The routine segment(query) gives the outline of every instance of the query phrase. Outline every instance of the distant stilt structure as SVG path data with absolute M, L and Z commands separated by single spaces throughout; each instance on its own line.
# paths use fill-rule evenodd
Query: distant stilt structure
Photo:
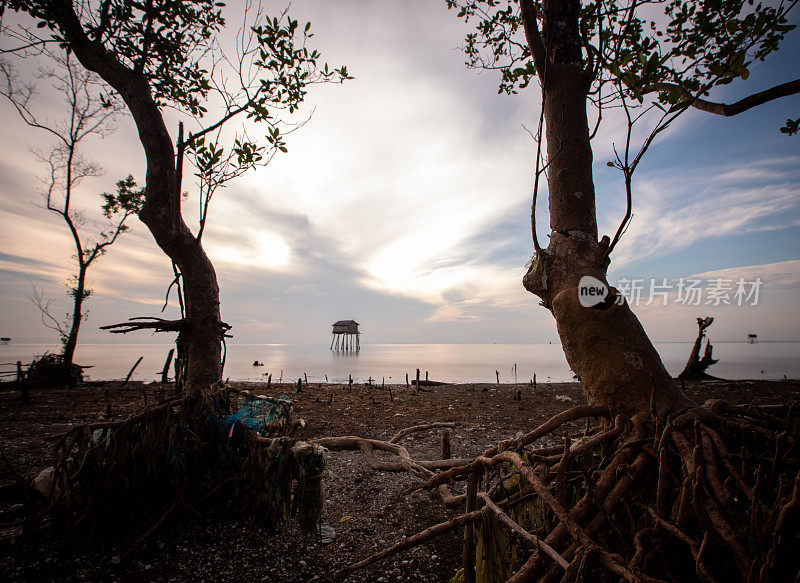
M 758 342 L 758 339 L 757 334 L 753 333 L 749 333 L 748 335 L 747 333 L 747 343 L 753 344 Z
M 360 333 L 358 328 L 359 324 L 353 320 L 341 320 L 333 324 L 332 335 L 331 350 L 357 351 L 360 350 Z

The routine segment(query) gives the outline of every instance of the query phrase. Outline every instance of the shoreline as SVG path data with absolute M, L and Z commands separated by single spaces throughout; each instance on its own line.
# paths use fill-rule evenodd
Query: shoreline
M 10 582 L 31 580 L 173 582 L 262 580 L 292 583 L 329 581 L 333 572 L 452 516 L 433 492 L 404 493 L 418 481 L 409 474 L 371 470 L 359 452 L 327 452 L 322 522 L 336 534 L 332 541 L 304 537 L 293 527 L 276 535 L 253 523 L 211 518 L 198 525 L 188 520 L 164 528 L 124 561 L 125 543 L 65 555 L 56 544 L 45 544 L 27 566 L 10 545 L 0 546 L 0 557 Z M 293 419 L 303 418 L 307 424 L 295 436 L 300 439 L 352 435 L 386 440 L 399 431 L 412 426 L 443 421 L 455 423 L 450 436 L 453 458 L 471 458 L 502 440 L 522 435 L 561 411 L 585 402 L 580 383 L 539 383 L 535 390 L 525 383 L 472 383 L 432 387 L 419 390 L 391 384 L 392 393 L 375 386 L 309 383 L 299 394 L 295 383 L 273 386 L 270 395 L 286 394 L 293 402 Z M 122 419 L 170 394 L 171 385 L 136 382 L 123 389 L 120 381 L 88 383 L 83 389 L 32 389 L 32 404 L 23 406 L 7 384 L 0 388 L 0 449 L 21 473 L 33 475 L 50 464 L 48 451 L 63 432 L 80 423 Z M 452 533 L 354 574 L 348 583 L 417 583 L 450 580 L 460 566 L 463 533 Z M 693 400 L 723 399 L 734 404 L 741 402 L 779 403 L 800 399 L 800 381 L 742 380 L 687 384 L 687 392 Z M 439 459 L 442 451 L 440 430 L 433 429 L 405 436 L 401 441 L 415 459 Z M 238 382 L 232 385 L 265 394 L 266 383 Z M 560 436 L 549 435 L 536 445 L 555 445 Z M 11 503 L 0 500 L 0 513 Z
M 422 378 L 427 370 L 431 380 L 464 384 L 479 383 L 495 383 L 498 371 L 501 383 L 510 383 L 516 379 L 516 383 L 529 382 L 535 373 L 539 382 L 572 382 L 573 376 L 559 344 L 426 344 L 370 345 L 355 353 L 337 353 L 326 346 L 310 345 L 243 345 L 230 345 L 222 378 L 238 382 L 266 381 L 265 373 L 272 374 L 272 380 L 293 383 L 307 375 L 310 382 L 346 383 L 350 374 L 359 384 L 371 377 L 379 384 L 384 377 L 387 384 L 403 385 L 406 375 L 412 380 L 418 367 Z M 800 378 L 799 343 L 765 342 L 756 344 L 740 342 L 719 344 L 714 356 L 721 360 L 708 372 L 725 379 L 779 380 L 784 377 Z M 124 378 L 141 355 L 143 360 L 133 374 L 132 380 L 151 381 L 159 378 L 171 345 L 131 344 L 80 345 L 75 360 L 79 365 L 94 365 L 84 371 L 91 381 L 111 381 Z M 671 375 L 679 375 L 689 357 L 691 342 L 655 343 L 661 358 Z M 11 372 L 15 361 L 29 362 L 34 353 L 41 352 L 44 346 L 12 345 L 2 347 L 0 362 L 8 364 L 0 372 Z M 253 367 L 255 361 L 265 365 Z

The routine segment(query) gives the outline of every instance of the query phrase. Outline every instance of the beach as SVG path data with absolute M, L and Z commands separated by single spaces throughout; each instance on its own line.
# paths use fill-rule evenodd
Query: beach
M 336 532 L 331 541 L 304 537 L 292 528 L 276 535 L 254 525 L 213 517 L 197 522 L 182 520 L 178 526 L 165 526 L 122 561 L 125 544 L 116 543 L 89 553 L 61 554 L 60 545 L 46 541 L 27 566 L 15 554 L 13 543 L 7 538 L 0 548 L 0 556 L 8 581 L 229 581 L 260 580 L 288 582 L 328 581 L 333 572 L 452 516 L 432 492 L 403 493 L 418 481 L 407 473 L 382 472 L 371 469 L 358 452 L 330 452 L 326 455 L 325 498 L 322 519 L 326 536 Z M 424 423 L 451 422 L 452 457 L 473 457 L 503 439 L 523 434 L 562 410 L 585 402 L 579 383 L 519 384 L 473 383 L 416 388 L 400 384 L 380 386 L 314 383 L 302 384 L 300 393 L 295 383 L 270 387 L 270 396 L 287 395 L 294 403 L 293 418 L 307 423 L 296 435 L 302 439 L 348 435 L 388 440 L 399 430 Z M 171 385 L 137 383 L 123 387 L 121 382 L 93 382 L 78 390 L 42 389 L 32 390 L 32 405 L 24 406 L 8 383 L 0 391 L 0 448 L 19 473 L 34 475 L 49 464 L 48 448 L 67 430 L 77 424 L 106 419 L 119 420 L 171 394 Z M 353 574 L 347 581 L 411 582 L 449 581 L 460 565 L 462 533 L 451 533 Z M 800 399 L 800 381 L 748 381 L 689 383 L 685 392 L 698 403 L 717 398 L 733 403 L 778 403 Z M 412 434 L 400 440 L 415 459 L 438 459 L 441 455 L 441 430 L 435 429 Z M 234 386 L 262 394 L 266 391 L 265 383 L 239 383 Z M 0 509 L 5 517 L 14 510 L 4 501 Z

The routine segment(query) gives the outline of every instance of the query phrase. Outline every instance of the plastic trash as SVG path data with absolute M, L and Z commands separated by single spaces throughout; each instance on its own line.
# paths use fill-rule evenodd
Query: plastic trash
M 322 544 L 328 544 L 332 542 L 336 537 L 336 531 L 330 524 L 326 523 L 320 523 L 318 527 L 318 532 L 319 542 Z

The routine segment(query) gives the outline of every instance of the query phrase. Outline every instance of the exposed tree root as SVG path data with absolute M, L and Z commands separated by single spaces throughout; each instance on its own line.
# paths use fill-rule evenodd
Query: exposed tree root
M 483 520 L 476 534 L 486 550 L 479 558 L 478 581 L 618 581 L 645 582 L 668 581 L 796 581 L 800 575 L 800 535 L 796 524 L 800 510 L 800 411 L 795 404 L 765 407 L 732 405 L 711 400 L 703 406 L 662 415 L 653 411 L 628 418 L 617 416 L 612 424 L 605 409 L 584 405 L 563 412 L 521 438 L 504 441 L 472 460 L 445 460 L 449 463 L 413 461 L 406 450 L 392 443 L 358 438 L 328 438 L 316 441 L 321 445 L 361 450 L 370 465 L 377 469 L 406 470 L 423 480 L 416 489 L 441 488 L 472 475 L 483 476 L 486 490 L 477 494 L 479 509 L 438 525 L 341 571 L 339 577 L 475 520 L 476 513 L 485 513 L 509 530 L 490 529 Z M 568 423 L 601 416 L 603 423 L 566 437 L 563 446 L 535 448 L 530 445 Z M 376 448 L 399 456 L 399 462 L 374 459 Z M 463 509 L 464 496 L 450 496 L 451 504 Z
M 503 441 L 473 459 L 415 460 L 399 441 L 408 434 L 433 429 L 450 430 L 454 424 L 438 423 L 406 428 L 387 441 L 350 436 L 319 438 L 305 444 L 282 436 L 260 436 L 238 422 L 222 427 L 219 421 L 231 411 L 237 392 L 219 387 L 193 405 L 186 397 L 168 400 L 122 422 L 99 422 L 72 428 L 57 444 L 49 484 L 38 512 L 28 514 L 25 532 L 34 534 L 44 521 L 71 532 L 74 540 L 92 541 L 112 530 L 134 533 L 135 546 L 141 544 L 178 512 L 196 518 L 213 508 L 278 527 L 294 515 L 309 530 L 316 526 L 322 507 L 323 449 L 359 451 L 372 469 L 408 472 L 420 480 L 415 489 L 437 489 L 444 503 L 460 512 L 454 517 L 341 570 L 338 578 L 460 527 L 476 533 L 478 581 L 699 581 L 796 581 L 800 575 L 800 536 L 796 527 L 800 512 L 800 408 L 795 403 L 779 406 L 732 405 L 719 401 L 666 414 L 654 412 L 611 418 L 604 407 L 582 406 L 563 411 L 521 438 Z M 483 485 L 484 491 L 453 495 L 450 484 L 470 477 L 470 483 Z M 564 445 L 536 447 L 536 440 L 557 434 Z M 601 421 L 576 431 L 593 417 Z M 287 418 L 281 433 L 292 430 Z
M 322 481 L 325 466 L 322 448 L 285 436 L 296 425 L 289 423 L 287 404 L 281 411 L 280 418 L 266 429 L 277 428 L 275 437 L 262 437 L 247 427 L 253 418 L 243 418 L 249 396 L 222 386 L 207 391 L 200 400 L 183 397 L 167 400 L 123 421 L 85 424 L 71 429 L 55 444 L 53 465 L 38 476 L 34 483 L 41 496 L 34 512 L 30 512 L 25 544 L 35 543 L 34 535 L 47 520 L 70 540 L 87 544 L 110 542 L 108 534 L 122 535 L 122 542 L 134 540 L 128 551 L 141 544 L 178 512 L 198 520 L 202 512 L 219 512 L 275 528 L 295 517 L 305 531 L 315 530 L 323 504 Z
M 483 511 L 476 511 L 459 515 L 448 521 L 434 525 L 417 534 L 407 538 L 394 545 L 363 560 L 338 571 L 335 575 L 335 579 L 341 579 L 354 572 L 400 552 L 420 545 L 434 537 L 442 535 L 480 520 L 482 516 Z

